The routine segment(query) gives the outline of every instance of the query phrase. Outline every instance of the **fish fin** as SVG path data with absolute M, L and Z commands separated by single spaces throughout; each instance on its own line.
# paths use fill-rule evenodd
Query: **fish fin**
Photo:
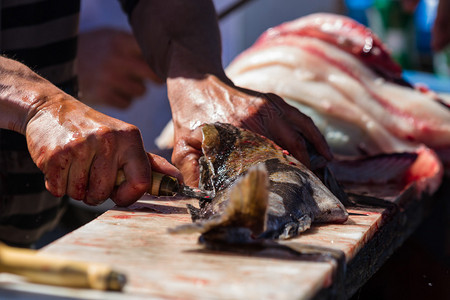
M 348 206 L 351 203 L 341 184 L 338 183 L 335 176 L 327 166 L 328 162 L 322 155 L 320 155 L 313 145 L 305 139 L 308 153 L 310 156 L 310 162 L 311 166 L 310 168 L 313 172 L 322 182 L 338 199 L 344 206 Z
M 200 219 L 200 209 L 197 208 L 190 204 L 188 204 L 186 205 L 191 216 L 192 221 L 195 222 L 195 221 Z
M 171 234 L 187 234 L 201 232 L 203 228 L 202 224 L 200 223 L 191 223 L 189 224 L 184 224 L 173 228 L 169 228 L 168 231 Z
M 227 218 L 230 225 L 238 227 L 245 227 L 250 229 L 255 235 L 259 235 L 265 230 L 266 218 L 266 213 L 268 205 L 268 188 L 269 184 L 268 173 L 264 164 L 261 163 L 249 169 L 245 176 L 244 176 L 235 183 L 230 193 L 230 200 L 225 210 L 224 214 Z
M 235 182 L 230 192 L 230 199 L 224 211 L 220 216 L 211 218 L 206 220 L 199 220 L 192 224 L 183 225 L 169 230 L 170 233 L 187 233 L 200 232 L 204 234 L 204 238 L 210 240 L 221 240 L 225 237 L 236 232 L 241 236 L 259 235 L 265 230 L 266 218 L 266 212 L 268 204 L 268 184 L 269 186 L 268 174 L 264 164 L 258 164 L 257 166 L 250 168 L 248 172 L 241 178 Z M 198 214 L 199 210 L 197 208 L 188 206 L 192 216 Z M 247 234 L 243 234 L 239 228 L 250 229 Z M 222 231 L 232 230 L 226 234 Z
M 334 175 L 328 167 L 324 167 L 323 170 L 323 178 L 321 178 L 322 181 L 325 185 L 338 199 L 342 204 L 346 207 L 352 204 L 352 203 L 348 196 L 344 190 L 342 185 L 337 181 L 335 176 Z
M 278 230 L 272 230 L 263 232 L 257 239 L 270 239 L 268 240 L 276 239 L 285 240 L 290 239 L 296 237 L 301 233 L 307 230 L 311 227 L 312 221 L 311 217 L 308 215 L 304 215 L 296 221 L 292 221 L 285 224 L 283 227 Z
M 305 231 L 309 229 L 311 225 L 312 221 L 311 217 L 308 215 L 304 215 L 296 222 L 290 222 L 284 225 L 282 233 L 280 234 L 278 238 L 281 239 L 289 239 L 298 236 L 300 233 Z
M 394 202 L 377 197 L 366 195 L 361 194 L 349 193 L 349 198 L 352 203 L 351 207 L 356 208 L 385 208 L 389 211 L 391 212 L 395 212 L 399 210 L 399 205 Z

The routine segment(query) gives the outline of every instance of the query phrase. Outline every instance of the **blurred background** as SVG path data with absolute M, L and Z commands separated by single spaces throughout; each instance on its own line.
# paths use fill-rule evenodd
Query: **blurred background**
M 431 49 L 431 35 L 439 0 L 421 0 L 417 8 L 414 13 L 408 13 L 403 10 L 400 0 L 345 0 L 345 13 L 349 16 L 372 29 L 384 42 L 389 48 L 394 59 L 403 67 L 406 78 L 413 82 L 422 82 L 428 85 L 432 89 L 439 92 L 450 92 L 450 85 L 448 79 L 450 75 L 450 46 L 437 53 Z

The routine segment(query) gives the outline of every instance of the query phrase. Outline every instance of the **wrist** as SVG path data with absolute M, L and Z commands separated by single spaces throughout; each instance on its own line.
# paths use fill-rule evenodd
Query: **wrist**
M 2 57 L 0 57 L 0 85 L 3 87 L 0 90 L 0 127 L 18 132 L 25 135 L 27 123 L 36 113 L 40 107 L 57 93 L 62 93 L 56 87 L 24 65 L 16 61 Z
M 213 51 L 209 54 L 205 54 L 200 52 L 196 52 L 184 46 L 180 43 L 176 41 L 173 41 L 170 46 L 169 53 L 170 53 L 167 65 L 167 79 L 172 78 L 177 78 L 181 77 L 189 79 L 197 79 L 201 80 L 206 79 L 211 75 L 216 77 L 224 81 L 229 80 L 226 76 L 221 62 L 220 55 L 216 54 L 221 52 L 219 50 Z
M 168 96 L 171 106 L 176 105 L 180 105 L 187 104 L 186 99 L 198 100 L 204 98 L 205 91 L 214 89 L 226 89 L 235 87 L 232 81 L 225 76 L 219 77 L 214 74 L 208 74 L 202 73 L 194 76 L 186 77 L 171 77 L 167 79 L 167 88 Z

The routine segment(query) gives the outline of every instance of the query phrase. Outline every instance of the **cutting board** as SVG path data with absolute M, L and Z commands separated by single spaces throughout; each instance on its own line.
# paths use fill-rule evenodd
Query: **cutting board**
M 323 224 L 315 225 L 301 236 L 281 243 L 285 247 L 305 249 L 308 245 L 312 252 L 306 255 L 286 255 L 285 248 L 254 252 L 214 251 L 206 249 L 198 242 L 199 234 L 170 234 L 167 229 L 191 222 L 186 206 L 187 203 L 197 206 L 197 200 L 178 198 L 158 198 L 146 196 L 128 208 L 113 208 L 91 222 L 56 241 L 41 250 L 42 255 L 51 255 L 69 257 L 75 260 L 107 263 L 127 275 L 128 281 L 123 292 L 105 292 L 43 286 L 21 282 L 6 282 L 0 278 L 0 295 L 15 296 L 32 293 L 31 299 L 38 299 L 41 295 L 51 294 L 55 297 L 86 299 L 253 299 L 297 299 L 346 298 L 352 295 L 383 263 L 420 223 L 424 214 L 424 207 L 429 205 L 429 199 L 411 199 L 407 195 L 394 200 L 404 202 L 400 211 L 394 211 L 384 208 L 370 208 L 348 209 L 352 214 L 344 224 Z M 321 255 L 320 250 L 331 255 Z

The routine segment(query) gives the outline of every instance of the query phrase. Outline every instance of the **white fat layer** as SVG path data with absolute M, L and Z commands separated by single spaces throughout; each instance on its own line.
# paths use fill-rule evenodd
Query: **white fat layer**
M 353 125 L 364 133 L 372 142 L 373 149 L 370 153 L 401 151 L 408 151 L 413 145 L 406 140 L 410 140 L 438 147 L 450 145 L 450 111 L 434 100 L 429 93 L 425 94 L 413 89 L 387 82 L 381 79 L 361 62 L 353 56 L 334 46 L 317 39 L 316 38 L 298 37 L 285 38 L 287 42 L 283 45 L 261 45 L 243 54 L 227 68 L 227 73 L 236 85 L 265 92 L 271 92 L 313 108 L 328 117 L 332 116 Z M 308 48 L 317 50 L 313 52 L 304 50 Z

